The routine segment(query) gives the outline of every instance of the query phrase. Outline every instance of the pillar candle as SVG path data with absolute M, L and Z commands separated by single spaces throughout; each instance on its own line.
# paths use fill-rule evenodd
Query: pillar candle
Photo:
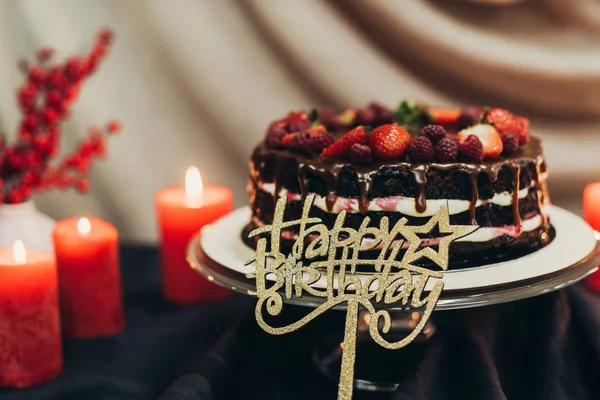
M 585 187 L 583 195 L 583 211 L 586 222 L 594 229 L 600 232 L 600 182 L 590 184 Z M 600 271 L 597 271 L 589 276 L 585 281 L 586 286 L 600 293 Z
M 59 276 L 61 314 L 64 334 L 71 338 L 85 338 L 105 336 L 121 332 L 124 328 L 124 321 L 118 247 L 118 234 L 114 226 L 107 222 L 96 218 L 72 218 L 58 222 L 53 233 L 53 237 Z
M 199 171 L 192 166 L 186 173 L 186 182 L 185 186 L 172 187 L 161 191 L 155 196 L 155 203 L 161 240 L 161 266 L 163 295 L 167 300 L 181 304 L 198 304 L 216 301 L 221 299 L 230 292 L 208 281 L 192 269 L 186 259 L 187 247 L 192 236 L 204 226 L 214 221 L 232 210 L 233 202 L 233 195 L 230 189 L 222 186 L 210 185 L 203 186 Z M 235 235 L 240 233 L 231 232 Z
M 53 379 L 62 372 L 63 366 L 56 263 L 53 254 L 39 250 L 25 249 L 22 242 L 17 241 L 13 247 L 0 247 L 0 385 L 6 387 L 29 387 Z

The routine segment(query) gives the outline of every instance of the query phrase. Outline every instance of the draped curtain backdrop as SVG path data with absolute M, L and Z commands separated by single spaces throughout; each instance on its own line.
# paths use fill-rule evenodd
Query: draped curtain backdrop
M 362 105 L 375 99 L 392 106 L 401 98 L 410 97 L 441 105 L 489 104 L 502 106 L 531 117 L 534 134 L 542 137 L 551 171 L 551 188 L 554 202 L 579 211 L 582 186 L 600 177 L 600 0 L 481 0 L 477 1 L 371 0 L 152 0 L 0 0 L 0 124 L 9 137 L 15 132 L 19 119 L 14 90 L 23 81 L 17 68 L 18 60 L 33 56 L 36 48 L 49 45 L 65 56 L 84 49 L 100 26 L 111 26 L 118 36 L 110 57 L 85 86 L 64 131 L 63 146 L 69 148 L 85 135 L 89 126 L 117 118 L 125 125 L 122 135 L 109 139 L 109 158 L 96 164 L 91 172 L 92 192 L 84 196 L 71 192 L 52 192 L 35 198 L 39 208 L 56 218 L 90 214 L 112 221 L 126 240 L 150 242 L 156 239 L 153 196 L 159 189 L 182 182 L 186 166 L 196 164 L 206 182 L 225 184 L 234 190 L 238 207 L 246 203 L 247 160 L 253 147 L 262 137 L 269 121 L 292 110 L 327 104 L 342 108 Z

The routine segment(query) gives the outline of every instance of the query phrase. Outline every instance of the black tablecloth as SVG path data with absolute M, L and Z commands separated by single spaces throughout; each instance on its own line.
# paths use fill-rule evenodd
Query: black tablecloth
M 378 366 L 397 375 L 401 382 L 396 392 L 376 395 L 356 392 L 356 399 L 390 399 L 395 400 L 444 399 L 544 399 L 600 399 L 600 295 L 590 293 L 580 285 L 568 289 L 518 302 L 475 309 L 434 313 L 437 332 L 430 341 L 388 353 Z M 43 399 L 103 399 L 136 400 L 156 399 L 166 390 L 168 399 L 189 400 L 191 393 L 202 393 L 190 387 L 198 385 L 197 367 L 206 352 L 228 326 L 251 308 L 251 299 L 236 294 L 228 302 L 202 307 L 179 307 L 167 304 L 160 298 L 156 249 L 126 246 L 121 252 L 126 306 L 127 330 L 121 334 L 107 339 L 65 341 L 65 370 L 60 378 L 35 388 L 23 390 L 0 390 L 0 400 Z M 344 312 L 330 312 L 295 333 L 282 336 L 269 336 L 259 329 L 251 317 L 236 331 L 239 338 L 235 369 L 222 386 L 225 399 L 256 399 L 315 400 L 336 398 L 336 382 L 322 377 L 316 370 L 310 357 L 315 347 L 326 337 L 343 331 Z M 301 308 L 286 306 L 283 317 L 293 320 L 304 312 Z M 362 365 L 358 373 L 370 373 Z

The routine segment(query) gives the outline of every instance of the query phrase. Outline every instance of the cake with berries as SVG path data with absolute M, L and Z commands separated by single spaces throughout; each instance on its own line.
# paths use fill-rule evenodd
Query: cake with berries
M 372 226 L 379 226 L 380 219 L 387 217 L 391 225 L 405 217 L 410 225 L 423 225 L 444 204 L 448 204 L 451 224 L 479 226 L 476 231 L 452 243 L 450 250 L 450 269 L 475 266 L 520 257 L 544 246 L 553 236 L 548 214 L 550 206 L 546 180 L 548 174 L 540 139 L 529 136 L 529 121 L 504 109 L 471 107 L 460 109 L 432 107 L 413 101 L 403 101 L 394 110 L 373 102 L 363 109 L 352 109 L 338 114 L 328 108 L 311 112 L 294 112 L 269 124 L 264 142 L 258 145 L 251 156 L 249 189 L 252 218 L 245 232 L 272 222 L 275 204 L 280 197 L 287 197 L 288 203 L 285 219 L 300 219 L 303 201 L 309 193 L 316 195 L 309 214 L 320 218 L 330 229 L 341 210 L 347 211 L 345 225 L 357 229 L 368 216 Z M 294 229 L 282 232 L 281 248 L 288 250 L 296 239 Z M 431 232 L 422 238 L 426 245 L 434 247 L 440 241 L 439 233 Z

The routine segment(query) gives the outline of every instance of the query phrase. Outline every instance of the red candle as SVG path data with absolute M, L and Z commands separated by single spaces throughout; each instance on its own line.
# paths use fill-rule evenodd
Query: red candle
M 156 209 L 160 234 L 162 243 L 161 254 L 162 287 L 165 298 L 173 302 L 181 304 L 196 304 L 216 301 L 221 299 L 230 292 L 208 281 L 192 270 L 186 259 L 187 247 L 192 236 L 204 226 L 214 221 L 232 210 L 233 202 L 233 194 L 228 188 L 214 185 L 203 186 L 199 171 L 194 166 L 187 169 L 185 187 L 178 186 L 160 191 L 155 198 Z
M 123 306 L 119 265 L 118 240 L 117 230 L 108 222 L 95 218 L 72 218 L 57 222 L 53 235 L 59 278 L 61 312 L 64 332 L 68 338 L 85 338 L 105 336 L 121 332 L 124 328 Z
M 600 231 L 600 182 L 588 184 L 585 188 L 583 194 L 583 206 L 584 218 L 591 227 L 597 231 Z M 597 271 L 588 277 L 585 281 L 586 285 L 593 290 L 600 292 L 600 271 Z
M 6 387 L 28 387 L 45 382 L 54 378 L 62 372 L 63 366 L 58 294 L 57 272 L 54 257 L 51 253 L 37 250 L 25 249 L 22 242 L 17 241 L 13 247 L 0 247 L 0 385 Z

